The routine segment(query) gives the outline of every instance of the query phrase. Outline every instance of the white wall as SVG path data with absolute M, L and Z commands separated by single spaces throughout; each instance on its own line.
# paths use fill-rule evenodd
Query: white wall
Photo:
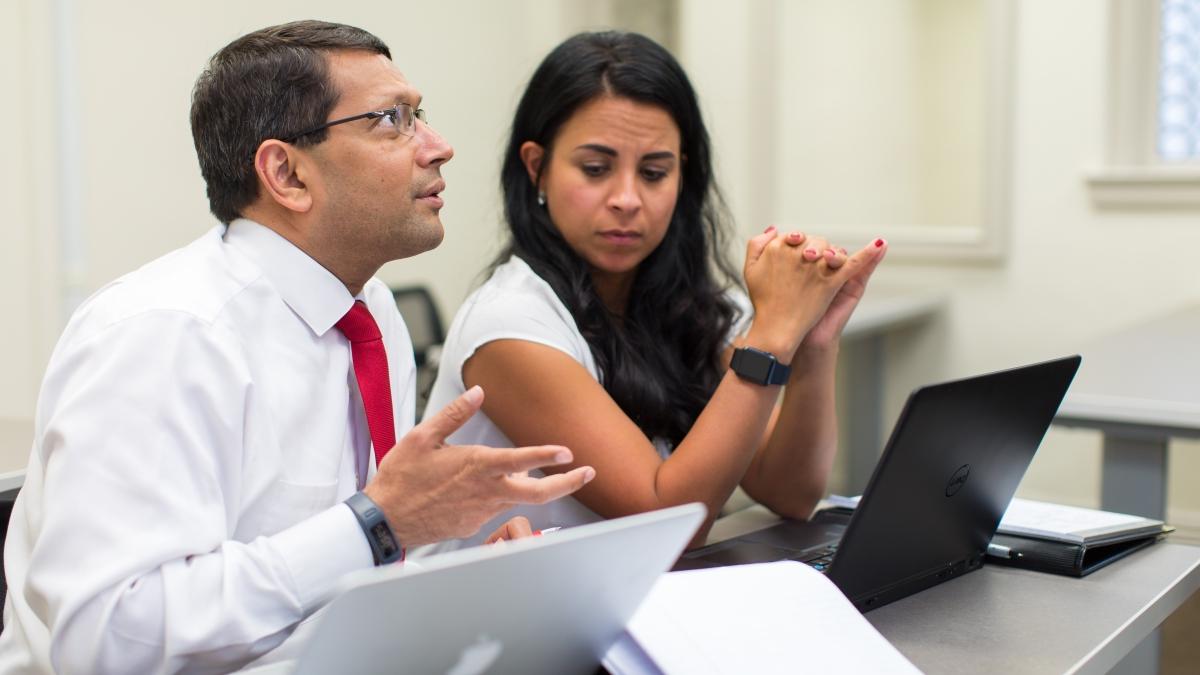
M 537 62 L 566 35 L 611 18 L 615 5 L 575 0 L 551 3 L 529 0 L 440 3 L 330 3 L 313 0 L 213 0 L 203 3 L 165 3 L 142 0 L 10 0 L 0 4 L 0 89 L 11 93 L 0 108 L 0 128 L 6 132 L 5 152 L 0 153 L 0 233 L 0 310 L 11 328 L 0 332 L 0 419 L 31 419 L 42 372 L 67 314 L 84 297 L 108 281 L 198 237 L 217 223 L 208 210 L 188 123 L 191 87 L 210 55 L 236 37 L 253 29 L 300 18 L 321 18 L 365 27 L 387 41 L 400 68 L 423 92 L 431 120 L 457 149 L 446 169 L 445 243 L 433 254 L 389 265 L 380 274 L 391 283 L 429 283 L 446 313 L 452 313 L 494 251 L 499 232 L 498 167 L 503 142 L 515 101 Z M 23 466 L 28 446 L 0 449 L 0 471 Z
M 0 88 L 9 93 L 0 109 L 0 129 L 4 130 L 6 141 L 0 156 L 0 290 L 0 316 L 4 317 L 5 329 L 0 332 L 0 382 L 0 417 L 29 417 L 33 408 L 32 400 L 49 347 L 59 328 L 57 305 L 58 256 L 54 248 L 57 237 L 54 216 L 56 197 L 52 178 L 56 161 L 56 115 L 53 72 L 48 66 L 50 13 L 31 0 L 0 5 Z M 0 469 L 9 464 L 0 460 Z
M 339 4 L 300 1 L 179 3 L 10 0 L 0 6 L 0 86 L 14 93 L 0 109 L 0 126 L 10 134 L 0 161 L 3 245 L 0 252 L 0 310 L 14 328 L 0 332 L 0 417 L 30 418 L 45 358 L 61 326 L 60 304 L 194 237 L 211 225 L 187 124 L 188 92 L 209 54 L 250 29 L 301 17 L 318 17 L 361 25 L 387 40 L 401 69 L 425 92 L 432 121 L 454 143 L 457 155 L 447 168 L 446 240 L 438 251 L 384 268 L 389 283 L 430 283 L 445 312 L 451 313 L 495 250 L 499 232 L 498 158 L 516 98 L 536 63 L 551 46 L 576 29 L 620 19 L 636 2 L 516 2 Z M 804 225 L 841 219 L 888 223 L 921 217 L 947 223 L 968 212 L 980 177 L 957 172 L 946 148 L 970 148 L 982 94 L 971 86 L 973 44 L 966 29 L 980 14 L 957 0 L 878 1 L 855 5 L 827 0 L 680 1 L 678 51 L 695 82 L 714 138 L 720 179 L 742 232 L 755 232 L 771 221 Z M 890 258 L 875 283 L 940 288 L 950 297 L 947 313 L 935 326 L 899 335 L 889 343 L 887 425 L 905 394 L 915 384 L 1072 352 L 1088 339 L 1198 299 L 1192 252 L 1200 245 L 1200 215 L 1195 211 L 1112 211 L 1093 207 L 1081 170 L 1103 159 L 1108 5 L 1094 0 L 1014 1 L 1017 20 L 1013 64 L 1011 196 L 1007 254 L 999 263 L 916 263 Z M 1025 494 L 1095 504 L 1098 484 L 1098 441 L 1094 433 L 1053 431 L 1022 489 Z M 1182 445 L 1171 457 L 1174 512 L 1200 515 L 1197 444 Z M 863 130 L 866 149 L 877 146 L 888 161 L 867 168 L 853 159 L 864 147 L 844 147 L 812 129 L 830 124 Z M 869 18 L 858 45 L 832 42 L 832 28 L 854 21 L 854 10 Z M 811 157 L 842 163 L 844 181 L 812 169 Z M 826 83 L 823 87 L 777 86 L 780 78 L 803 75 Z M 844 71 L 861 80 L 856 89 L 834 88 Z M 938 130 L 959 140 L 940 146 L 928 140 Z M 874 83 L 870 59 L 885 57 Z M 78 147 L 59 148 L 77 134 Z
M 1200 241 L 1200 213 L 1195 210 L 1102 210 L 1093 205 L 1083 173 L 1104 160 L 1106 97 L 1109 80 L 1107 3 L 1091 0 L 1016 1 L 1012 100 L 1004 102 L 1013 125 L 1007 252 L 998 263 L 907 261 L 894 254 L 877 275 L 876 284 L 940 289 L 950 300 L 943 318 L 930 328 L 897 336 L 888 346 L 886 425 L 890 425 L 909 390 L 920 383 L 990 370 L 1078 351 L 1088 340 L 1200 299 L 1194 260 Z M 880 221 L 880 235 L 921 208 L 916 200 L 921 189 L 905 164 L 921 154 L 891 135 L 925 105 L 951 111 L 947 98 L 966 92 L 961 113 L 969 121 L 972 111 L 971 71 L 971 45 L 945 43 L 944 48 L 959 55 L 931 78 L 927 67 L 937 59 L 913 57 L 910 32 L 955 35 L 937 26 L 912 29 L 913 20 L 970 24 L 983 16 L 956 3 L 927 0 L 849 4 L 826 0 L 796 2 L 754 1 L 738 7 L 709 0 L 684 2 L 681 55 L 705 101 L 729 199 L 746 236 L 772 221 L 819 231 L 819 225 L 854 217 L 866 222 L 888 212 L 895 217 Z M 1095 433 L 1054 429 L 1022 486 L 1022 495 L 1098 505 L 1099 437 Z M 778 86 L 776 112 L 763 112 L 752 95 L 763 88 L 753 78 L 816 83 L 847 72 L 858 78 L 870 76 L 862 61 L 829 60 L 832 54 L 854 59 L 865 54 L 880 57 L 878 86 L 864 88 L 858 100 L 872 101 L 878 122 L 845 97 L 848 83 L 834 89 L 832 106 L 818 86 Z M 1200 525 L 1200 443 L 1176 443 L 1171 456 L 1171 518 Z M 720 61 L 739 66 L 762 61 L 771 50 L 781 55 L 771 69 L 745 69 L 741 78 L 721 70 Z M 942 175 L 943 194 L 926 192 L 927 198 L 949 201 L 961 198 L 961 188 Z M 847 126 L 862 129 L 866 144 L 830 142 Z M 860 22 L 850 44 L 839 44 L 828 34 L 855 20 Z M 937 91 L 925 86 L 940 79 L 960 87 Z M 899 35 L 889 35 L 877 22 L 882 12 Z M 804 138 L 816 128 L 833 129 L 820 138 Z M 953 131 L 961 139 L 970 139 L 970 128 Z M 826 205 L 846 204 L 843 217 Z M 785 184 L 763 187 L 782 176 Z

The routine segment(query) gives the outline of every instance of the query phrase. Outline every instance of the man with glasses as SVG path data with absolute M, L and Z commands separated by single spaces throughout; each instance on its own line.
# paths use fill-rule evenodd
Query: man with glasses
M 484 394 L 476 388 L 423 424 L 413 427 L 415 368 L 408 334 L 386 287 L 373 276 L 382 264 L 433 249 L 441 242 L 442 168 L 454 151 L 425 121 L 420 94 L 391 62 L 387 46 L 369 33 L 343 25 L 306 21 L 263 29 L 237 39 L 214 56 L 193 90 L 192 129 L 212 212 L 223 224 L 194 242 L 108 285 L 78 308 L 55 349 L 40 393 L 34 443 L 26 481 L 12 516 L 5 561 L 10 586 L 0 644 L 0 672 L 224 672 L 251 662 L 285 642 L 298 623 L 324 603 L 339 577 L 353 570 L 402 560 L 406 547 L 472 534 L 493 516 L 517 503 L 541 503 L 577 490 L 595 474 L 589 466 L 541 479 L 526 476 L 529 469 L 570 462 L 569 450 L 555 446 L 508 449 L 445 446 L 443 439 L 478 410 Z M 528 523 L 506 524 L 497 537 L 528 535 Z

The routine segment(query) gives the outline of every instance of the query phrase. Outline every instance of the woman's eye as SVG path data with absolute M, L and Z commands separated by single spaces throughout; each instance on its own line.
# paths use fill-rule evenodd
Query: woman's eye
M 656 182 L 665 178 L 668 174 L 667 170 L 647 167 L 648 168 L 643 168 L 641 172 L 644 179 L 650 182 Z
M 585 175 L 592 177 L 597 177 L 603 175 L 607 170 L 607 166 L 599 164 L 582 164 L 582 170 Z

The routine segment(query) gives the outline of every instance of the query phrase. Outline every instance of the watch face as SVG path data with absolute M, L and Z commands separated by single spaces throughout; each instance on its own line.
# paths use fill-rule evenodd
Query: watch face
M 394 538 L 389 528 L 386 523 L 381 521 L 373 526 L 371 530 L 373 535 L 381 550 L 382 557 L 385 559 L 390 558 L 397 550 L 397 546 Z
M 774 362 L 772 358 L 760 352 L 744 349 L 736 353 L 737 358 L 734 367 L 735 371 L 743 377 L 752 381 L 765 383 L 768 379 L 772 366 Z

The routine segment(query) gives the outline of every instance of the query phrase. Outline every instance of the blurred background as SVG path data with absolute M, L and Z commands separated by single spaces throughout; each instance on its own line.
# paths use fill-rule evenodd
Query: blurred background
M 481 0 L 434 3 L 331 3 L 312 0 L 173 3 L 124 0 L 8 0 L 0 6 L 0 125 L 6 140 L 0 159 L 0 308 L 9 328 L 0 333 L 0 419 L 17 426 L 31 421 L 44 366 L 69 312 L 99 286 L 212 228 L 188 126 L 189 91 L 210 54 L 246 31 L 302 17 L 358 24 L 385 39 L 406 76 L 423 90 L 431 122 L 457 149 L 446 170 L 445 242 L 434 252 L 386 266 L 380 275 L 392 286 L 425 285 L 447 322 L 497 250 L 501 232 L 498 171 L 505 135 L 518 96 L 536 64 L 556 43 L 579 30 L 611 27 L 638 30 L 660 40 L 680 58 L 698 91 L 716 149 L 717 176 L 738 230 L 730 251 L 739 261 L 745 238 L 771 224 L 822 233 L 851 249 L 884 235 L 892 250 L 873 283 L 872 294 L 929 298 L 931 311 L 888 328 L 868 365 L 883 394 L 869 421 L 844 406 L 844 424 L 890 427 L 908 391 L 920 384 L 1077 352 L 1092 340 L 1200 302 L 1195 253 L 1200 249 L 1200 11 L 1195 0 L 861 0 L 753 0 L 737 3 L 702 0 Z M 1098 431 L 1053 428 L 1020 490 L 1023 496 L 1098 507 L 1101 443 Z M 1200 535 L 1200 444 L 1173 440 L 1169 455 L 1168 518 L 1185 538 Z M 29 444 L 0 448 L 0 472 L 23 468 Z M 841 465 L 833 488 L 854 489 Z
M 870 350 L 847 349 L 842 418 L 847 439 L 861 428 L 889 429 L 910 389 L 921 384 L 1083 351 L 1095 340 L 1200 302 L 1200 0 L 746 0 L 532 0 L 364 3 L 216 0 L 186 4 L 137 0 L 7 0 L 0 5 L 0 125 L 6 142 L 0 156 L 0 308 L 8 328 L 0 332 L 0 426 L 13 430 L 0 453 L 0 474 L 25 467 L 41 372 L 68 315 L 94 289 L 212 228 L 188 125 L 189 91 L 210 55 L 243 32 L 294 19 L 317 18 L 359 25 L 384 38 L 407 77 L 423 90 L 431 122 L 457 149 L 446 169 L 445 242 L 436 251 L 386 266 L 380 274 L 390 285 L 427 287 L 447 323 L 499 247 L 501 228 L 498 171 L 504 139 L 518 97 L 536 64 L 559 41 L 580 30 L 613 27 L 646 32 L 677 54 L 696 86 L 716 148 L 717 176 L 737 228 L 730 252 L 740 261 L 744 240 L 769 224 L 825 234 L 850 249 L 887 236 L 892 250 L 872 285 L 871 296 L 919 299 L 923 310 L 880 329 Z M 1096 431 L 1054 427 L 1020 489 L 1023 496 L 1093 507 L 1100 505 L 1101 435 Z M 1167 520 L 1178 527 L 1177 540 L 1200 540 L 1200 442 L 1173 439 L 1168 452 Z M 845 460 L 834 475 L 834 491 L 861 490 Z M 873 405 L 852 404 L 863 382 L 879 389 Z M 1129 364 L 1161 355 L 1130 351 Z

